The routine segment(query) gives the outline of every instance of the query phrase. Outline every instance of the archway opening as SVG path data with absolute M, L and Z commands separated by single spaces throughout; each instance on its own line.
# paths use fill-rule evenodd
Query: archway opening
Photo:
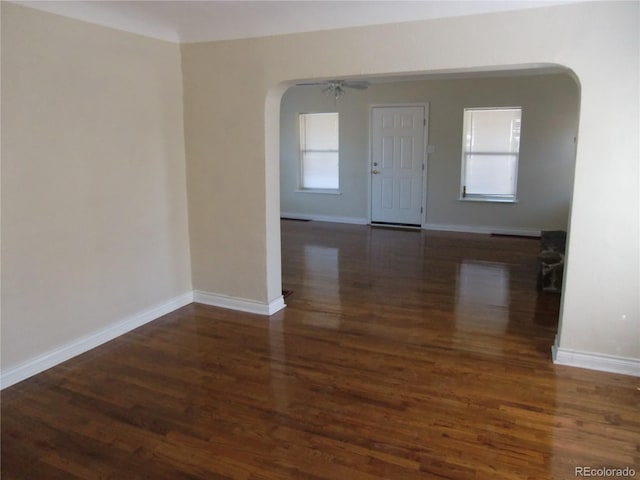
M 504 227 L 495 232 L 484 231 L 490 233 L 518 235 L 530 235 L 536 230 L 569 230 L 571 203 L 573 188 L 573 172 L 575 165 L 580 93 L 579 83 L 571 71 L 563 67 L 555 65 L 521 65 L 517 66 L 415 73 L 410 74 L 390 73 L 369 76 L 339 77 L 370 82 L 371 87 L 366 94 L 366 98 L 358 98 L 359 108 L 347 102 L 348 98 L 331 99 L 309 90 L 307 96 L 316 95 L 316 107 L 320 101 L 325 108 L 330 102 L 339 110 L 360 109 L 359 113 L 362 120 L 362 103 L 368 109 L 372 104 L 405 103 L 414 101 L 418 98 L 434 104 L 434 99 L 420 94 L 420 86 L 426 84 L 439 84 L 441 97 L 455 96 L 458 88 L 469 89 L 469 85 L 485 84 L 483 88 L 490 88 L 492 83 L 510 84 L 538 81 L 537 87 L 529 88 L 529 95 L 538 95 L 538 99 L 531 99 L 530 103 L 538 102 L 541 106 L 535 114 L 549 108 L 553 101 L 547 94 L 548 85 L 540 84 L 553 78 L 563 77 L 564 88 L 570 88 L 573 102 L 568 114 L 571 118 L 562 120 L 562 160 L 567 170 L 564 174 L 562 199 L 555 201 L 558 210 L 550 223 L 541 222 L 527 226 L 517 225 L 509 227 L 496 222 L 483 225 L 456 222 L 443 222 L 438 212 L 430 211 L 429 207 L 439 202 L 427 193 L 425 197 L 426 223 L 423 228 L 434 230 L 468 231 L 470 227 L 477 227 L 478 231 L 483 231 L 480 227 Z M 306 94 L 296 95 L 298 103 L 292 108 L 287 102 L 293 91 L 300 90 L 295 84 L 320 81 L 329 79 L 308 78 L 293 80 L 279 84 L 270 91 L 267 101 L 266 121 L 268 222 L 268 237 L 278 245 L 278 256 L 269 254 L 270 282 L 270 295 L 282 292 L 282 273 L 280 253 L 281 234 L 280 229 L 280 217 L 283 212 L 289 217 L 298 212 L 290 211 L 289 197 L 293 197 L 283 190 L 293 191 L 292 185 L 283 186 L 291 179 L 286 179 L 281 175 L 283 156 L 288 155 L 291 162 L 292 153 L 291 142 L 298 140 L 289 132 L 282 132 L 279 127 L 290 128 L 291 119 L 282 117 L 310 110 L 309 104 L 300 107 L 299 99 Z M 336 215 L 335 211 L 323 214 L 316 212 L 307 213 L 306 219 L 330 221 L 338 217 L 338 221 L 344 223 L 369 223 L 370 198 L 360 199 L 361 215 Z M 494 97 L 478 102 L 471 102 L 469 106 L 503 106 L 521 102 L 510 100 L 504 91 L 496 91 Z M 435 156 L 442 151 L 440 136 L 432 134 L 429 139 L 429 146 Z M 437 185 L 442 183 L 432 170 L 433 161 L 427 160 L 427 186 L 433 183 Z M 455 163 L 455 168 L 460 169 L 459 151 L 452 155 L 449 147 L 449 166 Z M 558 119 L 552 115 L 545 120 L 538 119 L 538 124 L 551 128 Z M 452 117 L 459 117 L 459 105 L 452 106 L 445 98 L 443 105 L 449 105 Z M 442 115 L 442 107 L 438 110 L 432 108 L 430 122 L 439 121 L 438 115 Z M 366 174 L 364 180 L 360 179 L 360 186 L 364 186 L 365 197 L 371 194 Z M 530 189 L 537 188 L 544 190 L 545 186 L 538 175 Z M 358 133 L 368 145 L 368 125 Z M 370 172 L 369 152 L 365 153 L 366 161 L 361 171 Z M 504 206 L 492 205 L 483 210 L 504 211 Z M 562 304 L 559 308 L 558 330 L 560 330 L 562 314 Z M 347 92 L 348 97 L 357 98 L 360 92 Z M 460 148 L 460 140 L 447 142 Z M 287 164 L 286 171 L 291 172 L 296 166 Z M 459 210 L 467 208 L 461 201 L 457 206 Z M 450 203 L 460 202 L 458 198 L 449 198 Z M 382 91 L 386 91 L 386 97 L 380 97 Z M 525 110 L 525 119 L 531 113 Z M 345 183 L 354 182 L 352 177 Z M 461 128 L 456 134 L 461 137 Z M 333 205 L 341 203 L 332 200 Z M 456 122 L 462 123 L 460 117 Z M 305 215 L 297 215 L 304 219 Z M 398 92 L 404 89 L 404 94 Z M 301 192 L 295 192 L 299 197 Z

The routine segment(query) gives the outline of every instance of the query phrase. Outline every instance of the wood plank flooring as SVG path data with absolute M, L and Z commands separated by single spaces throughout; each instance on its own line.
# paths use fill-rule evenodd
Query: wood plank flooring
M 286 309 L 270 318 L 193 304 L 2 392 L 2 479 L 311 479 L 315 480 L 434 479 L 575 479 L 575 467 L 629 467 L 640 470 L 640 378 L 552 365 L 549 352 L 557 329 L 559 296 L 539 293 L 535 290 L 538 244 L 535 240 L 437 232 L 411 232 L 327 223 L 282 221 L 283 288 L 291 290 Z

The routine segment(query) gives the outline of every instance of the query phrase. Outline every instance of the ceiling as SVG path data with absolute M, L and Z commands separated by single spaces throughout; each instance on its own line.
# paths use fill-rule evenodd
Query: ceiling
M 499 0 L 495 1 L 475 0 L 459 1 L 455 0 L 387 1 L 372 0 L 314 1 L 243 1 L 165 1 L 26 1 L 14 0 L 14 3 L 125 31 L 172 42 L 184 43 L 256 37 L 369 25 L 490 13 L 494 12 L 527 9 L 575 2 L 581 0 Z

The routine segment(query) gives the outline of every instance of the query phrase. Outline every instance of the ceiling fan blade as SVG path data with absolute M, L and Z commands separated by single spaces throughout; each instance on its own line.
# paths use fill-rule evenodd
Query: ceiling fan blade
M 327 82 L 313 82 L 309 83 L 297 83 L 296 86 L 326 86 L 327 84 Z
M 360 82 L 346 82 L 341 85 L 345 87 L 362 90 L 367 89 L 369 86 L 369 82 L 364 81 Z

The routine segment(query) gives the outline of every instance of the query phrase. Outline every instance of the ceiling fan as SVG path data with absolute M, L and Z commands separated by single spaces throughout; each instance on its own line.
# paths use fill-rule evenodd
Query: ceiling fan
M 322 82 L 302 83 L 296 85 L 299 86 L 324 86 L 322 93 L 334 96 L 335 101 L 346 93 L 345 88 L 349 88 L 361 90 L 367 89 L 370 83 L 366 81 L 357 81 L 335 80 L 330 80 Z

